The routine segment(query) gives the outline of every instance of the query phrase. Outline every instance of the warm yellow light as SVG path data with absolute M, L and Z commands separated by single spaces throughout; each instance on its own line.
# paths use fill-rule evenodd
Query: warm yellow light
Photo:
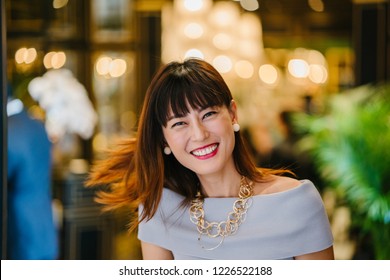
M 64 52 L 56 52 L 52 57 L 51 62 L 52 66 L 54 69 L 58 69 L 64 66 L 66 61 L 66 56 Z
M 204 59 L 204 55 L 203 52 L 197 49 L 189 49 L 185 54 L 185 58 L 197 58 Z
M 28 48 L 28 49 L 24 47 L 19 49 L 15 52 L 15 59 L 16 63 L 21 64 L 23 63 L 28 64 L 34 62 L 37 57 L 37 52 L 35 48 Z
M 259 76 L 260 80 L 269 85 L 272 85 L 276 83 L 278 79 L 278 72 L 275 66 L 274 66 L 270 64 L 265 64 L 259 67 Z
M 233 39 L 232 39 L 231 35 L 224 33 L 218 33 L 213 37 L 212 41 L 215 47 L 221 50 L 227 50 L 231 48 L 233 43 Z
M 193 12 L 201 10 L 204 5 L 204 1 L 202 0 L 184 0 L 184 6 L 188 11 L 192 11 Z
M 55 52 L 50 52 L 48 53 L 44 56 L 43 63 L 46 69 L 48 69 L 52 68 L 52 57 L 57 53 Z
M 112 58 L 105 56 L 103 57 L 101 57 L 97 60 L 95 68 L 98 74 L 104 76 L 109 74 L 110 69 L 110 65 L 112 61 Z
M 66 6 L 68 4 L 68 0 L 53 0 L 53 8 L 55 9 L 59 9 Z
M 255 41 L 246 39 L 239 42 L 238 43 L 238 48 L 240 53 L 247 58 L 255 58 L 259 55 L 260 51 L 261 50 L 259 45 Z
M 224 55 L 220 55 L 216 57 L 215 57 L 213 61 L 213 66 L 221 73 L 228 73 L 232 68 L 232 62 L 230 58 Z
M 239 10 L 235 4 L 231 2 L 226 1 L 222 1 L 220 2 L 215 2 L 215 3 L 211 12 L 209 16 L 209 21 L 215 26 L 219 28 L 234 27 L 232 26 L 236 25 L 239 19 L 240 15 Z
M 15 59 L 16 63 L 20 64 L 24 63 L 25 55 L 26 51 L 27 53 L 27 48 L 22 48 L 18 49 L 15 53 Z
M 203 28 L 200 24 L 195 22 L 191 22 L 184 27 L 184 33 L 187 37 L 192 39 L 196 39 L 200 38 L 203 34 L 204 32 Z
M 306 59 L 309 64 L 317 64 L 324 65 L 326 64 L 326 60 L 322 53 L 320 51 L 316 50 L 309 50 L 307 54 L 307 59 Z
M 127 66 L 126 62 L 122 59 L 115 59 L 110 63 L 109 72 L 111 76 L 111 77 L 116 78 L 121 76 L 126 72 Z
M 262 41 L 262 26 L 258 16 L 252 13 L 246 12 L 242 14 L 237 26 L 237 30 L 238 30 L 240 36 L 244 38 L 251 38 Z
M 174 0 L 173 3 L 174 8 L 178 13 L 183 15 L 200 14 L 207 12 L 210 8 L 212 6 L 213 2 L 212 0 Z
M 311 81 L 317 84 L 322 84 L 326 82 L 328 77 L 328 72 L 326 68 L 322 65 L 315 64 L 311 64 L 309 67 L 309 74 L 308 76 Z
M 252 64 L 248 61 L 244 60 L 237 61 L 234 67 L 235 71 L 239 77 L 243 78 L 244 79 L 248 79 L 252 77 L 254 72 L 254 68 Z
M 288 70 L 290 74 L 294 77 L 299 78 L 305 78 L 308 76 L 309 72 L 309 66 L 307 62 L 305 60 L 301 59 L 291 59 L 288 63 Z
M 324 10 L 324 4 L 322 0 L 308 0 L 308 3 L 311 9 L 317 12 L 323 12 Z
M 95 68 L 98 74 L 107 78 L 117 78 L 123 75 L 127 70 L 127 64 L 125 60 L 123 59 L 113 59 L 107 56 L 103 56 L 99 58 L 98 59 L 96 63 Z
M 66 62 L 66 54 L 63 52 L 48 52 L 44 57 L 43 62 L 46 69 L 51 69 L 49 68 L 58 69 L 64 66 Z
M 30 64 L 30 63 L 34 62 L 37 57 L 37 52 L 35 48 L 30 48 L 25 52 L 25 56 L 24 61 L 26 64 Z
M 97 133 L 94 137 L 92 143 L 92 147 L 93 145 L 94 150 L 99 151 L 105 150 L 109 146 L 109 142 L 106 136 L 102 133 Z

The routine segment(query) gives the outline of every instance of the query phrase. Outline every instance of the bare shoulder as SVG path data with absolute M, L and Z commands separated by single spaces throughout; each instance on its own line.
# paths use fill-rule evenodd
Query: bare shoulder
M 289 190 L 299 186 L 302 183 L 298 180 L 293 178 L 282 176 L 272 176 L 272 177 L 269 181 L 256 184 L 254 189 L 255 195 L 264 194 L 270 194 L 277 193 Z

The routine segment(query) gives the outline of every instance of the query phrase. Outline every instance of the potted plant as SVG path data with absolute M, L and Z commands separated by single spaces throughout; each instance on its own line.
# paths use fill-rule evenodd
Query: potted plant
M 295 128 L 304 134 L 298 146 L 311 154 L 323 180 L 329 186 L 334 188 L 339 197 L 345 201 L 351 211 L 352 225 L 358 232 L 360 240 L 369 240 L 374 259 L 390 259 L 390 85 L 367 85 L 352 89 L 330 97 L 324 110 L 321 114 L 314 115 L 300 114 L 295 115 L 294 120 Z

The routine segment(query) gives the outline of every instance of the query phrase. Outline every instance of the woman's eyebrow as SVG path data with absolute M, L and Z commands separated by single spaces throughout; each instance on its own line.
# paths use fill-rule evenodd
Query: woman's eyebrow
M 210 108 L 213 109 L 215 109 L 219 107 L 220 106 L 214 105 L 205 105 L 207 106 L 203 106 L 198 108 L 194 108 L 194 110 L 200 112 Z M 186 114 L 178 114 L 176 115 L 171 115 L 167 118 L 167 122 L 168 122 L 176 118 L 180 118 L 185 117 Z
M 186 116 L 184 114 L 182 115 L 171 115 L 167 118 L 167 122 L 168 122 L 176 118 L 180 118 Z

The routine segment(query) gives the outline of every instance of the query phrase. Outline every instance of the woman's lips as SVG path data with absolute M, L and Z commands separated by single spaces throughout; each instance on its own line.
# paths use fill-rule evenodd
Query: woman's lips
M 218 144 L 212 144 L 192 151 L 191 154 L 192 154 L 198 158 L 203 159 L 209 158 L 213 156 L 217 153 Z

